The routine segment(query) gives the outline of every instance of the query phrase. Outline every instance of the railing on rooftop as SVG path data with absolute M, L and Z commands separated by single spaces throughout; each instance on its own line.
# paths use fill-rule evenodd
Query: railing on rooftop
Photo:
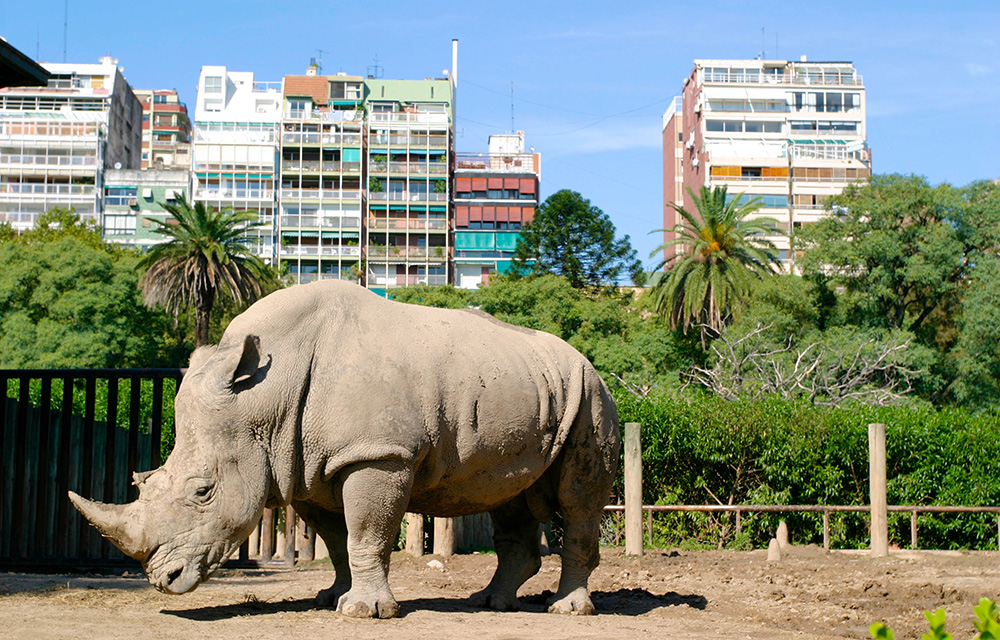
M 455 167 L 457 171 L 482 172 L 529 173 L 538 174 L 540 170 L 535 161 L 535 154 L 528 153 L 514 154 L 467 153 L 455 154 Z

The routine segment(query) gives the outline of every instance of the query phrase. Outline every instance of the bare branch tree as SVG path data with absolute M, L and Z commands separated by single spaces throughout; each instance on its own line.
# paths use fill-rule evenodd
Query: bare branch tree
M 791 336 L 778 345 L 766 338 L 771 325 L 759 325 L 750 332 L 734 340 L 722 334 L 711 347 L 715 363 L 710 367 L 692 367 L 686 374 L 688 384 L 695 383 L 729 400 L 745 397 L 757 398 L 767 395 L 777 395 L 787 399 L 805 395 L 814 405 L 837 406 L 849 400 L 855 400 L 879 406 L 896 403 L 912 390 L 915 377 L 925 372 L 909 368 L 903 364 L 901 357 L 912 341 L 874 338 L 842 348 L 819 340 L 803 345 L 795 345 Z

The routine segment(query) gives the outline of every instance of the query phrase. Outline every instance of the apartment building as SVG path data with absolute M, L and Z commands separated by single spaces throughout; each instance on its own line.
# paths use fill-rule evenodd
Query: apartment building
M 360 263 L 363 208 L 366 192 L 362 179 L 363 173 L 362 152 L 364 145 L 364 83 L 362 77 L 342 74 L 323 76 L 313 64 L 305 76 L 285 76 L 283 84 L 283 103 L 280 144 L 279 239 L 278 258 L 297 284 L 323 278 L 333 278 L 360 281 L 363 273 Z
M 165 90 L 135 89 L 135 93 L 142 106 L 142 139 L 141 168 L 161 170 L 168 169 L 190 169 L 191 161 L 190 153 L 191 125 L 186 104 L 180 101 L 177 90 Z
M 100 220 L 104 172 L 110 168 L 139 169 L 140 160 L 142 107 L 113 57 L 103 57 L 98 64 L 42 63 L 51 76 L 44 87 L 0 87 L 0 221 L 8 221 L 17 231 L 33 227 L 41 213 L 55 207 L 72 208 L 85 219 Z
M 487 282 L 491 273 L 504 273 L 509 270 L 522 226 L 533 219 L 538 203 L 540 172 L 540 156 L 532 150 L 526 154 L 524 148 L 524 131 L 489 136 L 488 153 L 457 153 L 455 157 L 454 180 L 454 284 L 459 287 L 474 289 Z
M 186 169 L 159 169 L 125 170 L 111 169 L 105 172 L 103 194 L 103 236 L 105 241 L 143 248 L 165 241 L 165 237 L 154 232 L 171 217 L 162 205 L 190 201 L 191 173 Z
M 849 183 L 867 178 L 871 172 L 871 157 L 866 138 L 865 93 L 863 81 L 851 62 L 810 62 L 803 56 L 799 61 L 771 60 L 696 60 L 693 71 L 684 84 L 682 95 L 677 98 L 663 116 L 663 157 L 664 229 L 673 229 L 679 217 L 669 204 L 675 203 L 690 210 L 686 189 L 697 192 L 703 187 L 727 186 L 730 197 L 745 200 L 757 197 L 764 203 L 757 216 L 777 219 L 777 227 L 788 235 L 774 237 L 781 261 L 794 269 L 795 231 L 825 215 L 825 200 L 843 190 Z M 667 231 L 665 242 L 674 236 Z
M 252 72 L 233 72 L 222 66 L 202 66 L 199 79 L 192 147 L 193 200 L 220 209 L 229 207 L 236 211 L 255 211 L 263 225 L 250 232 L 251 248 L 267 262 L 274 263 L 277 259 L 275 240 L 277 233 L 277 196 L 279 133 L 283 102 L 280 82 L 258 82 Z
M 367 258 L 364 281 L 368 288 L 383 294 L 393 287 L 421 284 L 444 284 L 449 282 L 450 246 L 449 207 L 451 188 L 449 177 L 449 159 L 451 155 L 453 114 L 452 85 L 450 79 L 396 80 L 365 78 L 365 103 L 367 118 L 366 146 L 364 156 L 366 193 L 364 242 Z

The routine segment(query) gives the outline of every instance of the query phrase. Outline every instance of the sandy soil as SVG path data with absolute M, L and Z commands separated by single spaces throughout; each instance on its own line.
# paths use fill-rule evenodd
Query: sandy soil
M 899 638 L 917 638 L 927 628 L 921 611 L 945 606 L 956 640 L 973 637 L 973 607 L 983 595 L 996 599 L 1000 590 L 1000 556 L 996 553 L 896 552 L 888 559 L 875 560 L 860 552 L 825 552 L 809 547 L 792 549 L 779 563 L 767 563 L 766 552 L 700 551 L 649 552 L 641 559 L 624 557 L 620 550 L 606 550 L 590 584 L 598 615 L 587 618 L 544 614 L 544 592 L 554 589 L 558 576 L 558 556 L 546 557 L 541 571 L 522 588 L 523 611 L 502 613 L 472 609 L 464 599 L 487 583 L 496 563 L 495 555 L 465 555 L 442 559 L 444 569 L 427 566 L 433 556 L 416 559 L 404 553 L 394 553 L 390 581 L 402 608 L 396 620 L 353 620 L 314 606 L 314 593 L 332 582 L 332 572 L 320 565 L 291 571 L 276 569 L 224 571 L 187 596 L 166 596 L 150 588 L 142 575 L 90 576 L 0 574 L 0 638 L 208 638 L 249 639 L 283 637 L 305 640 L 324 638 L 376 639 L 429 638 L 557 639 L 584 638 L 869 638 L 867 628 L 873 621 L 887 621 Z

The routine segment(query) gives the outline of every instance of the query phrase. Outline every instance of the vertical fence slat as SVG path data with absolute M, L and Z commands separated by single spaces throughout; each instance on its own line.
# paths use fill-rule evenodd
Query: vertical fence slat
M 109 376 L 107 380 L 107 415 L 105 429 L 104 474 L 104 482 L 103 501 L 109 503 L 115 503 L 115 470 L 118 403 L 119 379 L 115 376 Z M 119 557 L 116 548 L 104 541 L 101 546 L 101 553 L 103 557 Z
M 82 439 L 82 452 L 80 493 L 87 498 L 93 498 L 93 470 L 94 454 L 93 449 L 96 391 L 96 377 L 88 376 L 85 383 L 84 410 L 84 415 Z M 79 541 L 78 555 L 82 558 L 90 558 L 94 556 L 99 544 L 96 538 L 96 534 L 85 518 L 78 518 L 79 525 L 78 529 Z
M 61 558 L 69 558 L 69 513 L 70 505 L 67 495 L 69 488 L 69 467 L 71 440 L 71 432 L 73 393 L 73 377 L 64 377 L 63 384 L 61 415 L 59 425 L 58 456 L 57 466 L 58 470 L 57 519 L 55 537 L 56 544 L 55 555 Z
M 6 432 L 8 427 L 7 413 L 8 405 L 7 393 L 8 389 L 8 378 L 0 375 L 0 414 L 0 558 L 6 555 L 4 550 L 9 548 L 10 528 L 5 521 L 5 516 L 9 502 L 8 489 L 5 470 L 6 465 L 5 458 L 7 450 Z
M 50 443 L 52 426 L 51 405 L 51 377 L 44 377 L 41 381 L 39 404 L 39 423 L 36 486 L 34 554 L 47 556 L 49 552 L 51 533 L 48 523 L 48 510 L 50 486 L 49 475 L 51 454 L 50 449 Z
M 158 376 L 153 379 L 153 401 L 150 432 L 151 438 L 151 468 L 158 468 L 161 464 L 161 457 L 160 453 L 163 415 L 163 378 Z
M 25 539 L 25 478 L 27 470 L 26 466 L 26 444 L 28 424 L 28 411 L 30 404 L 30 379 L 21 377 L 18 397 L 17 422 L 15 426 L 13 447 L 14 451 L 13 465 L 14 469 L 12 504 L 12 512 L 10 556 L 15 559 L 21 558 L 26 550 Z
M 130 477 L 137 470 L 138 460 L 138 439 L 140 424 L 141 392 L 141 378 L 138 374 L 130 377 L 130 394 L 127 466 L 126 477 Z M 136 499 L 138 494 L 136 486 L 128 482 L 128 502 Z
M 272 561 L 274 553 L 274 538 L 275 514 L 274 509 L 265 508 L 262 518 L 260 540 L 260 556 L 262 561 L 267 562 Z

